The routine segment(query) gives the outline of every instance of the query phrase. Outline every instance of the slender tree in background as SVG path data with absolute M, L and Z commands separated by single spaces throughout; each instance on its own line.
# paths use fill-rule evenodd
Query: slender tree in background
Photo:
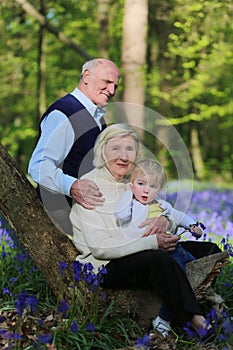
M 38 51 L 38 119 L 37 117 L 38 123 L 40 118 L 46 109 L 46 82 L 45 84 L 46 76 L 46 51 L 45 53 L 46 45 L 46 31 L 45 27 L 42 23 L 39 28 L 39 32 Z M 46 14 L 46 1 L 44 0 L 40 0 L 40 11 L 41 13 L 45 18 Z
M 100 24 L 100 34 L 99 45 L 100 57 L 108 58 L 109 37 L 108 32 L 108 17 L 110 5 L 110 0 L 97 0 L 97 6 L 98 4 L 97 11 L 97 17 Z
M 202 180 L 205 178 L 205 174 L 203 160 L 201 152 L 200 144 L 199 139 L 198 131 L 196 123 L 191 127 L 191 152 L 192 158 L 196 173 L 196 176 L 198 180 Z
M 136 104 L 143 106 L 145 101 L 145 75 L 146 59 L 148 15 L 148 4 L 147 0 L 125 0 L 124 10 L 123 29 L 122 58 L 122 65 L 124 74 L 123 79 L 124 88 L 123 97 L 123 101 Z M 138 127 L 144 128 L 144 116 L 139 109 L 137 116 L 128 114 L 128 119 L 133 125 L 135 122 Z

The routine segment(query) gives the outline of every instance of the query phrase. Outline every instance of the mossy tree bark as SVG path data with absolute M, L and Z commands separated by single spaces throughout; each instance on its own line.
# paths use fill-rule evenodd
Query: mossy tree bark
M 63 297 L 63 293 L 67 292 L 69 283 L 72 279 L 72 269 L 68 269 L 66 275 L 62 278 L 59 272 L 60 262 L 67 262 L 70 266 L 77 256 L 77 251 L 71 241 L 54 226 L 37 197 L 36 191 L 22 172 L 18 168 L 3 146 L 0 143 L 0 210 L 10 225 L 14 230 L 18 240 L 28 252 L 38 268 L 45 277 L 54 294 L 59 297 Z

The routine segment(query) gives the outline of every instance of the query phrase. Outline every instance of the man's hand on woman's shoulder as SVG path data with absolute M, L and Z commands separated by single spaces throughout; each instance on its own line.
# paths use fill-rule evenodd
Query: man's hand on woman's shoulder
M 105 199 L 103 198 L 103 194 L 100 192 L 98 187 L 94 182 L 87 179 L 79 179 L 74 182 L 71 187 L 70 193 L 74 200 L 85 208 L 88 209 L 95 209 L 96 206 L 102 206 Z

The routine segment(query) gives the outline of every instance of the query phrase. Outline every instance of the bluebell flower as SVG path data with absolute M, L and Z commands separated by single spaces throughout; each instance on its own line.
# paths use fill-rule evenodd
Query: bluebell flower
M 136 347 L 143 347 L 141 346 L 149 348 L 150 346 L 150 336 L 148 335 L 144 335 L 143 338 L 139 339 L 135 342 Z
M 103 283 L 104 279 L 103 276 L 107 274 L 107 270 L 105 266 L 103 264 L 102 266 L 98 268 L 98 276 L 100 283 Z
M 62 273 L 63 273 L 64 270 L 68 268 L 68 263 L 64 262 L 60 262 L 59 272 Z
M 202 327 L 202 326 L 198 328 L 197 333 L 198 335 L 201 339 L 207 336 L 208 332 L 208 331 L 206 327 Z
M 0 335 L 5 339 L 9 338 L 10 337 L 10 333 L 6 330 L 4 329 L 0 329 Z
M 18 278 L 14 277 L 10 278 L 9 282 L 10 280 L 10 283 L 15 284 L 17 282 Z
M 222 323 L 222 326 L 226 335 L 231 335 L 233 332 L 233 327 L 230 317 L 228 317 L 230 316 L 226 317 Z
M 105 300 L 106 296 L 104 292 L 101 290 L 100 291 L 100 297 L 104 300 Z
M 90 290 L 92 290 L 98 287 L 98 279 L 97 275 L 93 274 L 95 273 L 90 272 L 88 273 L 86 273 L 84 277 L 86 282 L 89 286 Z
M 87 330 L 93 332 L 95 332 L 95 325 L 92 323 L 90 323 L 86 325 L 85 328 Z
M 38 271 L 36 267 L 34 266 L 33 265 L 29 272 L 30 275 L 34 274 L 33 273 Z
M 12 296 L 12 294 L 8 288 L 4 288 L 2 294 L 4 295 L 9 294 L 9 296 Z
M 84 274 L 89 271 L 92 272 L 94 269 L 93 265 L 91 264 L 93 263 L 88 262 L 90 263 L 86 263 L 83 267 L 83 272 Z
M 75 261 L 73 264 L 74 278 L 76 283 L 80 282 L 82 273 L 82 269 L 83 263 L 82 265 L 79 261 Z
M 23 275 L 24 271 L 23 266 L 19 266 L 18 269 L 17 269 L 20 275 Z
M 18 340 L 22 339 L 22 336 L 18 333 L 14 333 L 12 337 L 14 339 Z
M 17 312 L 19 316 L 21 316 L 23 312 L 23 310 L 26 308 L 27 304 L 26 303 L 27 295 L 25 291 L 21 292 L 18 296 L 18 298 L 15 304 L 16 306 Z
M 17 253 L 15 257 L 14 256 L 14 260 L 16 260 L 21 263 L 23 264 L 25 262 L 25 258 L 26 258 L 24 254 L 22 253 Z
M 57 313 L 62 313 L 64 318 L 65 317 L 67 316 L 68 309 L 69 311 L 70 305 L 64 300 L 62 300 L 59 305 L 57 311 Z
M 2 260 L 4 260 L 6 258 L 7 254 L 5 250 L 5 246 L 3 244 L 2 247 L 2 251 L 1 256 L 2 254 Z
M 191 339 L 195 338 L 196 334 L 195 331 L 190 327 L 192 327 L 190 322 L 188 322 L 184 328 L 183 326 L 183 329 L 186 333 L 190 339 Z
M 206 320 L 207 325 L 209 325 L 211 320 L 216 322 L 213 323 L 215 324 L 213 325 L 217 325 L 217 324 L 219 320 L 219 317 L 215 308 L 213 306 L 210 311 L 207 315 Z
M 27 300 L 27 305 L 30 306 L 32 312 L 35 313 L 37 309 L 38 303 L 39 302 L 37 298 L 34 296 L 32 295 L 28 297 Z
M 79 332 L 78 331 L 78 323 L 74 320 L 71 325 L 71 331 L 75 333 Z
M 232 287 L 232 283 L 228 281 L 227 281 L 223 283 L 223 286 L 226 287 Z
M 226 336 L 224 334 L 220 333 L 218 337 L 221 342 L 226 342 Z
M 51 344 L 52 342 L 52 335 L 48 334 L 46 335 L 41 335 L 38 337 L 38 341 L 41 343 L 46 344 Z

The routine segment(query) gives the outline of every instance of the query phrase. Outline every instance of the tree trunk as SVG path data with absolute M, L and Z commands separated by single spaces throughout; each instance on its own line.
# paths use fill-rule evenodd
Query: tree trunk
M 66 276 L 62 278 L 59 272 L 60 262 L 65 262 L 71 264 L 75 259 L 77 255 L 77 251 L 68 237 L 64 235 L 53 225 L 38 199 L 36 191 L 21 171 L 17 167 L 2 145 L 0 143 L 0 174 L 1 178 L 0 185 L 0 210 L 14 230 L 17 236 L 18 240 L 28 252 L 38 268 L 45 277 L 48 284 L 57 297 L 63 297 L 63 293 L 67 292 L 69 283 L 72 278 L 70 269 Z
M 46 37 L 45 35 L 46 31 L 44 25 L 41 25 L 39 31 L 39 35 L 38 56 L 38 122 L 46 109 L 46 92 L 45 85 L 46 87 L 45 81 L 46 59 L 45 49 L 46 45 Z M 41 15 L 46 16 L 45 0 L 41 0 L 40 2 L 41 6 Z
M 122 59 L 122 64 L 124 75 L 123 79 L 124 81 L 124 87 L 123 102 L 131 103 L 142 106 L 144 105 L 145 66 L 146 64 L 146 50 L 147 46 L 146 39 L 147 35 L 148 11 L 148 5 L 147 0 L 126 0 L 124 9 L 123 32 Z M 129 123 L 137 126 L 143 130 L 144 128 L 144 118 L 143 109 L 139 108 L 136 114 L 131 114 L 126 112 Z
M 193 123 L 191 126 L 191 151 L 193 163 L 196 174 L 196 176 L 198 180 L 203 180 L 205 171 L 200 146 L 198 132 L 197 128 Z
M 100 34 L 99 43 L 100 53 L 101 57 L 108 58 L 109 41 L 108 30 L 108 16 L 109 12 L 110 0 L 98 0 L 97 2 L 98 6 L 97 11 L 98 20 L 100 24 Z

